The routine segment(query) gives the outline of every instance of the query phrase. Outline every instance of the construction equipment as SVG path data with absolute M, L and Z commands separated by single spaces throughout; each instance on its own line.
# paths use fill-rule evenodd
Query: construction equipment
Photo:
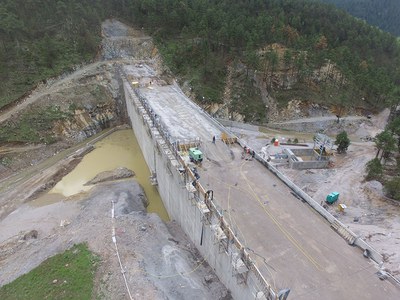
M 339 198 L 339 193 L 337 192 L 333 192 L 331 193 L 326 197 L 326 201 L 328 204 L 332 204 L 338 200 Z
M 341 202 L 338 206 L 338 211 L 344 213 L 346 208 L 348 207 L 344 204 L 342 203 Z
M 203 159 L 203 155 L 201 151 L 197 148 L 190 148 L 189 151 L 189 157 L 191 162 L 197 163 L 201 163 Z

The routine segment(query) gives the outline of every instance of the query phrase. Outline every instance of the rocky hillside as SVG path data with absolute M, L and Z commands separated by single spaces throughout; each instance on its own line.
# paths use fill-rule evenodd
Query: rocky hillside
M 18 99 L 22 102 L 30 88 L 66 70 L 72 71 L 74 65 L 95 58 L 110 59 L 116 55 L 122 57 L 138 56 L 148 53 L 153 57 L 152 45 L 143 36 L 143 32 L 154 37 L 155 42 L 166 64 L 180 80 L 195 101 L 222 116 L 257 123 L 266 123 L 284 117 L 276 115 L 290 103 L 302 102 L 300 106 L 320 105 L 336 114 L 344 109 L 361 110 L 366 114 L 392 106 L 399 98 L 400 73 L 396 67 L 400 61 L 400 47 L 395 37 L 328 5 L 309 0 L 263 1 L 205 1 L 171 0 L 158 2 L 138 0 L 126 1 L 65 1 L 61 0 L 56 2 L 41 0 L 34 2 L 5 0 L 0 6 L 0 36 L 3 42 L 0 47 L 0 107 Z M 142 39 L 122 40 L 118 32 L 114 32 L 111 41 L 100 44 L 100 21 L 111 15 L 135 25 Z M 53 118 L 67 117 L 51 115 Z
M 90 137 L 104 129 L 127 123 L 124 100 L 121 96 L 119 76 L 119 69 L 123 64 L 145 59 L 161 72 L 164 72 L 158 53 L 151 39 L 117 21 L 105 21 L 103 25 L 103 41 L 98 61 L 79 68 L 75 71 L 47 81 L 29 94 L 24 100 L 0 113 L 0 138 L 1 144 L 0 153 L 1 179 L 17 171 L 30 165 L 34 165 L 58 152 Z

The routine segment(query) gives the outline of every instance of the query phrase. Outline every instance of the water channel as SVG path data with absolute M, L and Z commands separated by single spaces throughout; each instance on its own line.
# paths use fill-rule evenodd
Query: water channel
M 104 171 L 108 171 L 120 167 L 125 167 L 135 172 L 135 178 L 142 187 L 149 202 L 147 209 L 148 212 L 157 213 L 163 221 L 167 221 L 169 218 L 156 187 L 151 185 L 149 177 L 151 175 L 142 153 L 135 135 L 131 129 L 127 129 L 114 132 L 95 144 L 95 149 L 91 152 L 84 156 L 81 162 L 77 165 L 75 169 L 65 176 L 54 187 L 45 198 L 54 200 L 66 197 L 73 198 L 77 195 L 84 193 L 90 190 L 91 186 L 84 186 L 85 183 L 92 179 L 98 174 Z M 46 201 L 43 197 L 42 201 Z

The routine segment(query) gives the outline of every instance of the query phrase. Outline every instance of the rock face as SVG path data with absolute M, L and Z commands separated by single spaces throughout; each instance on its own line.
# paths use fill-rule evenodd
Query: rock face
M 142 32 L 135 30 L 116 20 L 106 20 L 102 25 L 103 40 L 101 45 L 102 49 L 101 55 L 104 60 L 109 60 L 117 58 L 121 59 L 150 59 L 154 48 L 153 40 L 148 36 L 144 36 Z M 130 35 L 134 33 L 134 37 Z
M 102 182 L 111 181 L 125 178 L 129 178 L 135 176 L 135 173 L 131 170 L 128 169 L 124 167 L 120 167 L 115 169 L 111 171 L 106 171 L 102 172 L 97 175 L 91 180 L 88 182 L 84 184 L 87 185 L 93 185 Z

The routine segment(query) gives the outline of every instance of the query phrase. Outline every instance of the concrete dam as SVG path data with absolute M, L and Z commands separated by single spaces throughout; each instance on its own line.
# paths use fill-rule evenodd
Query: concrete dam
M 143 62 L 134 65 L 124 66 L 121 73 L 122 82 L 129 118 L 152 176 L 171 219 L 176 220 L 191 239 L 201 254 L 236 299 L 399 299 L 399 288 L 390 280 L 380 280 L 377 274 L 382 257 L 367 244 L 350 231 L 312 199 L 256 153 L 248 159 L 244 159 L 244 143 L 232 135 L 220 124 L 187 98 L 176 83 L 169 84 L 160 78 L 150 66 Z M 205 156 L 200 166 L 190 162 L 188 151 L 189 147 L 198 147 Z

